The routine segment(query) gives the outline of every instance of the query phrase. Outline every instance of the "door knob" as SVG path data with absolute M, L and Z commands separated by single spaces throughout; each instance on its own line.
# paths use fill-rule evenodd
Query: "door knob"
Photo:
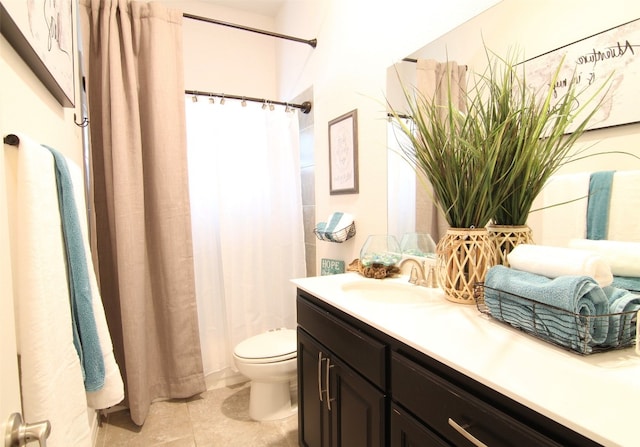
M 4 447 L 21 447 L 26 446 L 28 442 L 35 441 L 39 442 L 40 447 L 46 447 L 46 441 L 51 431 L 51 423 L 47 420 L 30 424 L 24 422 L 20 413 L 13 413 L 7 422 L 5 433 L 5 440 Z

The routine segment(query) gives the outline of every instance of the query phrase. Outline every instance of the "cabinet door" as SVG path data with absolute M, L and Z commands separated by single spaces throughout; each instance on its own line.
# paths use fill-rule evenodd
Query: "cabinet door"
M 451 447 L 451 445 L 442 440 L 439 436 L 434 433 L 399 407 L 392 403 L 390 422 L 390 447 Z
M 307 447 L 328 447 L 330 443 L 329 429 L 330 425 L 328 409 L 324 400 L 325 386 L 324 375 L 325 371 L 326 353 L 322 351 L 322 347 L 302 330 L 298 328 L 297 335 L 298 396 L 299 442 L 300 446 Z
M 328 360 L 328 370 L 330 381 L 328 392 L 332 426 L 332 447 L 385 447 L 385 398 L 384 394 L 352 369 L 334 357 Z

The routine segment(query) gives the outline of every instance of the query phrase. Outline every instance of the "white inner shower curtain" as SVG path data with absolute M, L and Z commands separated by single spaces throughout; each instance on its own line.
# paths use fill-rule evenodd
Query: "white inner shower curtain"
M 305 276 L 305 265 L 299 153 L 299 131 L 297 111 L 285 113 L 284 108 L 277 107 L 274 111 L 262 110 L 259 104 L 251 103 L 242 108 L 239 101 L 227 100 L 225 105 L 210 104 L 205 96 L 194 103 L 190 95 L 185 97 L 187 125 L 187 137 L 196 291 L 204 369 L 205 375 L 235 370 L 232 354 L 236 343 L 271 328 L 284 327 L 295 328 L 295 287 L 289 279 Z

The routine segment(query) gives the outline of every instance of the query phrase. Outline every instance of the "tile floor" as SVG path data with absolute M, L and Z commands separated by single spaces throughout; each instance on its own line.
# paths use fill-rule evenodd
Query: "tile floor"
M 249 402 L 249 383 L 245 382 L 237 385 L 211 390 L 193 398 L 156 402 L 151 407 L 149 415 L 143 427 L 139 428 L 131 422 L 127 410 L 110 413 L 98 432 L 96 447 L 119 447 L 123 446 L 140 447 L 294 447 L 298 446 L 297 415 L 277 421 L 257 422 L 250 419 L 248 414 Z

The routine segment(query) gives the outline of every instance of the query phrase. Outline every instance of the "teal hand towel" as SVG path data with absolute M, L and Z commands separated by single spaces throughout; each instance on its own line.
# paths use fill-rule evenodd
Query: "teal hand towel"
M 640 294 L 632 293 L 626 290 L 610 286 L 602 288 L 609 302 L 609 327 L 607 339 L 604 344 L 608 346 L 618 346 L 622 340 L 628 342 L 635 339 L 636 329 L 636 313 L 640 308 Z
M 615 171 L 598 171 L 591 174 L 589 185 L 589 194 L 587 208 L 587 239 L 594 240 L 602 240 L 607 239 L 608 230 L 610 199 L 611 201 L 611 188 Z
M 84 377 L 85 391 L 98 391 L 104 386 L 105 372 L 105 366 L 93 310 L 91 289 L 82 233 L 75 201 L 71 177 L 64 156 L 54 149 L 44 145 L 51 153 L 54 158 L 58 197 L 67 265 L 74 346 L 78 354 Z
M 500 265 L 491 268 L 487 273 L 485 281 L 485 303 L 494 317 L 549 341 L 586 354 L 592 352 L 593 347 L 606 341 L 609 323 L 608 318 L 590 318 L 599 315 L 608 314 L 608 301 L 603 291 L 592 277 L 584 276 L 562 276 L 552 279 L 532 273 L 511 269 Z M 530 300 L 544 304 L 548 306 L 535 305 Z
M 618 288 L 640 293 L 640 277 L 619 276 L 613 275 L 613 281 L 612 286 Z

